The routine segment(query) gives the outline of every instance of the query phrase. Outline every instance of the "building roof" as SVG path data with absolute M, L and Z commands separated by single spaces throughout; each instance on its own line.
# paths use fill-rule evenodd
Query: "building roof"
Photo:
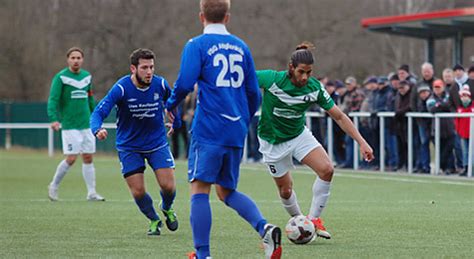
M 371 31 L 425 39 L 440 39 L 454 37 L 460 34 L 464 37 L 469 37 L 474 36 L 474 7 L 470 7 L 468 8 L 463 8 L 421 13 L 402 15 L 380 17 L 366 18 L 361 20 L 361 25 Z

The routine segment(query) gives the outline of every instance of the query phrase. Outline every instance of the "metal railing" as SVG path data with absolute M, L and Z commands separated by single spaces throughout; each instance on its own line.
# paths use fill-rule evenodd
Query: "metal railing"
M 413 118 L 429 118 L 434 119 L 435 127 L 435 169 L 431 173 L 435 175 L 439 175 L 440 169 L 440 118 L 470 118 L 470 136 L 474 136 L 474 113 L 422 113 L 410 112 L 406 114 L 408 122 L 407 134 L 408 138 L 408 174 L 413 173 Z M 53 156 L 54 152 L 54 132 L 51 128 L 49 123 L 0 123 L 0 129 L 6 129 L 5 140 L 5 149 L 11 149 L 11 138 L 10 129 L 48 129 L 48 152 L 49 156 Z M 334 161 L 334 145 L 333 122 L 332 118 L 321 112 L 306 112 L 306 118 L 307 126 L 311 131 L 311 118 L 326 118 L 327 122 L 327 150 L 331 161 Z M 379 126 L 379 134 L 380 162 L 379 171 L 385 171 L 385 118 L 394 117 L 395 112 L 379 112 L 377 115 L 380 121 Z M 474 149 L 474 138 L 470 137 L 469 144 L 468 177 L 472 177 Z M 364 112 L 353 112 L 348 115 L 353 118 L 353 122 L 356 128 L 359 129 L 359 118 L 364 117 L 370 117 L 372 113 Z M 354 170 L 359 170 L 359 149 L 358 144 L 354 139 L 353 166 Z M 116 125 L 113 123 L 104 123 L 102 127 L 106 128 L 115 129 Z M 245 163 L 247 159 L 247 148 L 244 147 L 243 162 Z
M 6 129 L 5 138 L 5 149 L 10 149 L 12 145 L 11 144 L 11 129 L 44 129 L 48 130 L 48 154 L 51 158 L 54 154 L 54 131 L 51 127 L 51 123 L 0 123 L 0 129 Z M 104 123 L 102 128 L 106 128 L 115 129 L 116 127 L 116 123 Z
M 440 118 L 470 118 L 470 126 L 468 152 L 468 177 L 472 177 L 472 167 L 474 151 L 474 138 L 471 136 L 474 136 L 474 113 L 422 113 L 410 112 L 406 114 L 408 121 L 408 173 L 412 173 L 413 171 L 413 118 L 434 118 L 435 128 L 435 169 L 432 174 L 438 175 L 440 171 L 440 163 L 441 159 L 440 154 L 440 147 L 441 143 L 440 138 Z

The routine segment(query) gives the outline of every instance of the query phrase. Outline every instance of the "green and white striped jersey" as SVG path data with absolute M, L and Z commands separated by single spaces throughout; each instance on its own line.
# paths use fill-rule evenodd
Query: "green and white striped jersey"
M 278 144 L 293 139 L 303 132 L 306 120 L 305 113 L 311 105 L 317 104 L 325 110 L 329 110 L 334 106 L 334 102 L 323 86 L 319 81 L 312 77 L 308 81 L 306 85 L 302 87 L 298 87 L 292 84 L 289 76 L 286 71 L 262 70 L 264 71 L 257 71 L 259 86 L 264 89 L 262 109 L 258 127 L 258 136 L 271 144 Z
M 52 81 L 49 99 L 47 108 L 48 116 L 51 122 L 58 121 L 62 123 L 62 129 L 85 129 L 89 128 L 89 117 L 95 106 L 95 103 L 92 94 L 91 74 L 87 71 L 82 69 L 78 73 L 74 73 L 67 68 L 65 68 L 55 75 Z

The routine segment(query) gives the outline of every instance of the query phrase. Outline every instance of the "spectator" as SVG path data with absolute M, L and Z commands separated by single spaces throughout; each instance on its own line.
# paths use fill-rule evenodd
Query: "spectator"
M 442 158 L 440 162 L 440 166 L 444 173 L 449 175 L 454 173 L 454 159 L 453 155 L 454 141 L 454 135 L 453 118 L 441 118 L 440 121 L 440 157 Z M 444 81 L 438 79 L 433 82 L 433 95 L 428 99 L 426 103 L 428 111 L 433 113 L 444 112 L 450 112 L 449 101 L 449 94 L 445 90 Z M 435 130 L 435 126 L 432 122 L 432 132 L 434 136 Z
M 373 147 L 375 159 L 370 163 L 373 165 L 373 169 L 366 161 L 361 161 L 361 167 L 364 168 L 378 170 L 378 145 L 378 139 L 377 120 L 376 116 L 372 117 L 361 117 L 359 120 L 359 129 L 362 135 L 368 142 L 371 147 Z M 374 76 L 369 76 L 364 82 L 364 89 L 363 89 L 365 96 L 366 96 L 362 102 L 360 110 L 362 112 L 375 113 L 374 106 L 375 93 L 377 89 L 377 78 Z
M 448 68 L 447 68 L 443 70 L 442 74 L 442 78 L 445 84 L 446 90 L 448 90 L 448 92 L 455 83 L 454 78 L 454 73 L 452 69 Z
M 420 140 L 418 151 L 417 162 L 416 166 L 420 173 L 425 173 L 429 174 L 431 170 L 430 169 L 430 155 L 429 144 L 431 128 L 431 119 L 423 118 L 417 118 L 419 142 Z M 416 112 L 428 112 L 426 104 L 427 99 L 431 96 L 431 90 L 429 85 L 422 83 L 416 89 L 418 96 L 416 103 L 418 104 L 415 109 Z
M 468 84 L 471 93 L 474 92 L 474 80 L 469 80 L 468 77 L 465 72 L 463 67 L 458 64 L 453 67 L 455 84 L 451 87 L 449 92 L 450 96 L 450 106 L 453 112 L 454 111 L 455 111 L 458 107 L 462 105 L 459 94 L 459 92 L 464 84 Z M 471 100 L 473 100 L 474 96 L 471 96 Z
M 338 106 L 342 105 L 343 101 L 343 98 L 347 90 L 344 84 L 341 80 L 336 80 L 334 81 L 336 88 L 336 92 L 338 93 L 339 97 L 338 102 L 336 103 Z
M 415 90 L 411 92 L 411 98 L 410 105 L 412 110 L 418 112 L 427 112 L 426 107 L 425 101 L 419 98 L 420 97 L 416 89 L 421 86 L 428 86 L 431 92 L 433 80 L 435 80 L 433 67 L 431 63 L 426 62 L 421 65 L 422 78 L 416 85 Z M 429 135 L 431 124 L 431 119 L 421 118 L 416 118 L 414 125 L 414 132 L 420 133 L 414 137 L 415 151 L 418 155 L 419 154 L 429 155 Z M 415 171 L 426 172 L 429 167 L 429 158 L 417 156 L 416 158 Z
M 383 162 L 387 164 L 386 171 L 396 171 L 398 164 L 398 156 L 396 135 L 392 126 L 392 119 L 386 117 L 385 121 L 384 132 L 384 140 L 386 155 Z M 394 97 L 392 89 L 388 84 L 388 80 L 387 77 L 378 77 L 378 88 L 375 93 L 374 110 L 376 112 L 381 112 L 394 111 Z
M 432 89 L 432 85 L 435 79 L 434 75 L 434 71 L 433 67 L 431 63 L 426 62 L 422 64 L 421 69 L 422 76 L 421 80 L 416 84 L 417 89 L 420 85 L 428 85 L 431 91 Z M 417 95 L 417 91 L 413 91 L 415 92 L 412 92 L 411 105 L 413 107 L 417 107 L 421 104 L 419 104 L 420 100 Z
M 452 112 L 456 111 L 457 107 L 456 106 L 452 104 L 452 100 L 451 96 L 452 94 L 452 90 L 456 92 L 458 88 L 455 81 L 454 80 L 454 73 L 452 69 L 448 68 L 447 68 L 443 70 L 442 77 L 445 84 L 446 91 L 449 93 L 449 105 L 450 109 Z M 459 137 L 457 133 L 455 131 L 454 138 L 454 143 L 455 163 L 456 169 L 458 172 L 463 171 L 462 160 L 462 151 L 461 142 Z
M 365 97 L 364 93 L 358 88 L 357 82 L 355 78 L 350 76 L 345 79 L 345 82 L 347 89 L 346 93 L 343 96 L 343 101 L 341 109 L 347 115 L 351 112 L 359 112 L 362 102 Z M 346 134 L 345 137 L 345 159 L 344 163 L 339 168 L 353 168 L 353 140 L 350 136 Z
M 399 87 L 399 83 L 400 81 L 398 75 L 395 73 L 391 73 L 388 77 L 390 82 L 390 86 L 395 96 L 397 92 Z
M 397 73 L 398 77 L 400 81 L 405 80 L 413 84 L 414 86 L 416 83 L 416 78 L 410 73 L 409 66 L 405 64 L 403 64 L 398 68 Z
M 463 176 L 467 176 L 468 170 L 468 148 L 470 133 L 469 135 L 470 125 L 470 118 L 455 118 L 455 125 L 456 131 L 460 137 L 462 145 L 464 171 L 459 175 Z M 457 113 L 469 113 L 474 112 L 474 104 L 471 99 L 471 93 L 470 89 L 468 85 L 464 85 L 460 91 L 459 90 L 459 95 L 461 99 L 461 105 L 457 107 Z
M 187 126 L 189 126 L 185 123 L 181 123 L 181 127 L 179 128 L 174 129 L 174 134 L 171 135 L 172 145 L 172 154 L 175 159 L 179 158 L 180 154 L 180 147 L 179 138 L 181 137 L 183 141 L 185 148 L 185 158 L 187 158 L 188 144 L 188 133 Z M 188 110 L 191 104 L 190 102 L 191 98 L 187 98 L 185 102 L 182 102 L 179 106 L 179 113 L 181 121 L 184 122 Z
M 473 65 L 469 67 L 468 72 L 468 79 L 470 80 L 474 80 L 474 65 Z
M 341 129 L 337 123 L 333 123 L 334 149 L 334 154 L 337 165 L 344 163 L 345 159 L 344 137 L 345 135 L 344 131 Z M 336 105 L 340 106 L 342 102 L 341 101 L 341 92 L 345 94 L 345 88 L 343 83 L 339 79 L 334 81 L 329 81 L 327 85 L 326 84 L 326 89 L 336 104 Z
M 466 75 L 465 70 L 463 66 L 459 64 L 456 64 L 453 68 L 456 83 L 457 83 L 460 89 L 467 81 L 469 79 L 467 73 Z
M 412 90 L 412 86 L 409 81 L 404 80 L 399 83 L 398 91 L 395 97 L 395 117 L 393 121 L 394 125 L 394 129 L 397 136 L 397 140 L 399 156 L 399 163 L 398 168 L 405 168 L 408 166 L 407 159 L 407 150 L 408 146 L 407 131 L 407 119 L 405 116 L 406 113 L 411 111 L 409 104 L 410 100 L 410 95 Z

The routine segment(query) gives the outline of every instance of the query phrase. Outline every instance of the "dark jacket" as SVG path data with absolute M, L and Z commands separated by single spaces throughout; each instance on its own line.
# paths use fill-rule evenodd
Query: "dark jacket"
M 429 112 L 427 108 L 427 100 L 429 100 L 433 94 L 432 92 L 431 95 L 431 96 L 427 98 L 427 99 L 423 101 L 421 98 L 417 97 L 417 104 L 415 112 L 427 113 Z M 431 118 L 417 118 L 415 119 L 418 125 L 418 126 L 422 127 L 426 129 L 430 129 L 431 128 L 432 120 Z
M 410 105 L 412 110 L 418 112 L 417 108 L 419 105 L 420 98 L 419 100 L 418 95 L 418 94 L 417 90 L 420 85 L 425 84 L 429 85 L 430 89 L 432 89 L 433 83 L 437 78 L 436 77 L 432 77 L 430 80 L 426 80 L 423 78 L 416 84 L 411 94 L 411 98 Z
M 427 108 L 429 112 L 435 113 L 446 112 L 450 112 L 451 110 L 449 106 L 449 95 L 446 91 L 440 96 L 433 94 L 427 101 Z M 440 118 L 440 138 L 446 138 L 454 136 L 454 122 L 453 118 Z M 432 136 L 436 135 L 435 134 L 435 124 L 433 118 L 432 127 Z
M 396 134 L 402 139 L 403 139 L 405 143 L 407 140 L 407 127 L 408 121 L 406 117 L 405 116 L 406 113 L 411 111 L 410 104 L 411 92 L 413 91 L 411 87 L 410 89 L 405 95 L 401 95 L 399 92 L 395 97 L 395 117 L 393 121 L 394 129 Z
M 376 90 L 375 94 L 374 103 L 373 103 L 375 112 L 379 112 L 394 111 L 394 96 L 392 88 L 389 86 L 384 87 L 384 88 Z M 385 122 L 385 128 L 393 131 L 392 123 L 392 119 L 388 118 L 386 118 Z

